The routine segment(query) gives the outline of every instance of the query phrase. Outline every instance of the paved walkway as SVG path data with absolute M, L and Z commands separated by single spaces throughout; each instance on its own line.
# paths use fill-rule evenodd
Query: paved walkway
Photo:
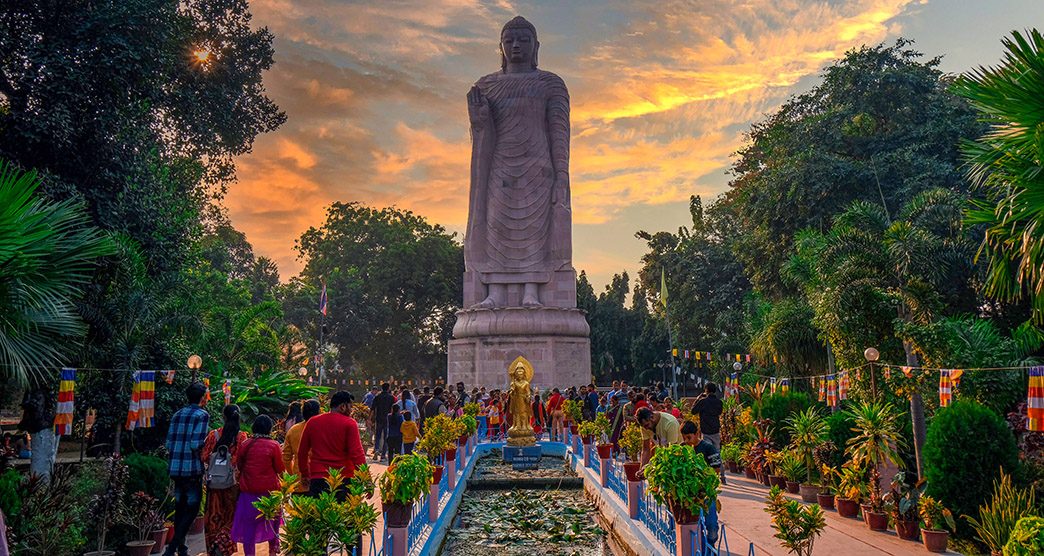
M 721 520 L 725 525 L 731 554 L 747 556 L 750 542 L 754 542 L 755 555 L 787 556 L 787 552 L 774 537 L 770 516 L 764 510 L 768 488 L 752 480 L 729 473 L 727 479 L 729 484 L 723 487 Z M 899 539 L 894 531 L 882 532 L 870 531 L 861 520 L 840 517 L 835 511 L 825 510 L 827 526 L 822 535 L 815 541 L 814 550 L 815 555 L 867 556 L 894 555 L 929 555 L 921 543 Z M 801 499 L 795 495 L 787 495 L 793 499 Z

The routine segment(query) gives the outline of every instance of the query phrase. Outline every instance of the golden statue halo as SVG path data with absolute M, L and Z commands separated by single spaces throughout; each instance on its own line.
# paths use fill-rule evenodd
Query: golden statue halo
M 515 369 L 521 364 L 525 372 L 525 382 L 531 382 L 534 375 L 534 369 L 531 363 L 523 356 L 519 356 L 508 366 L 509 374 L 509 378 L 513 376 Z

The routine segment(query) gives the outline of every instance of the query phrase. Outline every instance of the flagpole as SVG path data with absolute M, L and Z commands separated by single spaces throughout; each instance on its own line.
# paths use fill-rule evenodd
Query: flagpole
M 319 343 L 317 351 L 316 368 L 318 386 L 323 385 L 324 371 L 323 366 L 325 362 L 323 350 L 323 335 L 325 324 L 325 320 L 328 302 L 325 280 L 323 280 L 320 301 L 319 320 L 320 320 L 318 333 Z
M 667 290 L 665 268 L 661 267 L 661 302 L 665 311 L 665 319 L 668 330 L 669 340 L 669 349 L 672 372 L 672 398 L 676 404 L 679 401 L 677 389 L 677 368 L 675 358 L 673 344 L 674 346 L 673 334 L 670 322 L 668 303 L 668 292 Z

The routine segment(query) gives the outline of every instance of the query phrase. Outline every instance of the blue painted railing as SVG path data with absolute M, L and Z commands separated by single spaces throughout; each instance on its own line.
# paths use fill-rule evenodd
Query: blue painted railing
M 600 469 L 601 461 L 593 447 L 592 447 L 591 451 L 592 451 L 590 459 L 591 461 L 591 467 L 596 474 L 600 474 Z
M 668 554 L 677 554 L 676 545 L 677 544 L 674 518 L 670 511 L 655 501 L 649 492 L 644 491 L 638 502 L 639 520 L 649 528 L 657 539 L 668 549 Z
M 609 488 L 613 492 L 625 503 L 627 502 L 627 484 L 621 460 L 610 460 L 610 469 L 608 479 Z

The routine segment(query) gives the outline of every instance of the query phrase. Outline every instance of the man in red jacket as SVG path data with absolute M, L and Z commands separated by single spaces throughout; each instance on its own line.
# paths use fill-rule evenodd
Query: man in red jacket
M 318 415 L 309 420 L 301 439 L 298 454 L 298 470 L 309 483 L 309 495 L 318 496 L 329 489 L 326 479 L 330 469 L 339 469 L 346 480 L 353 477 L 355 469 L 366 462 L 358 424 L 351 416 L 352 397 L 350 393 L 340 390 L 331 397 L 331 412 Z M 343 501 L 347 496 L 346 485 L 336 493 L 338 500 Z

